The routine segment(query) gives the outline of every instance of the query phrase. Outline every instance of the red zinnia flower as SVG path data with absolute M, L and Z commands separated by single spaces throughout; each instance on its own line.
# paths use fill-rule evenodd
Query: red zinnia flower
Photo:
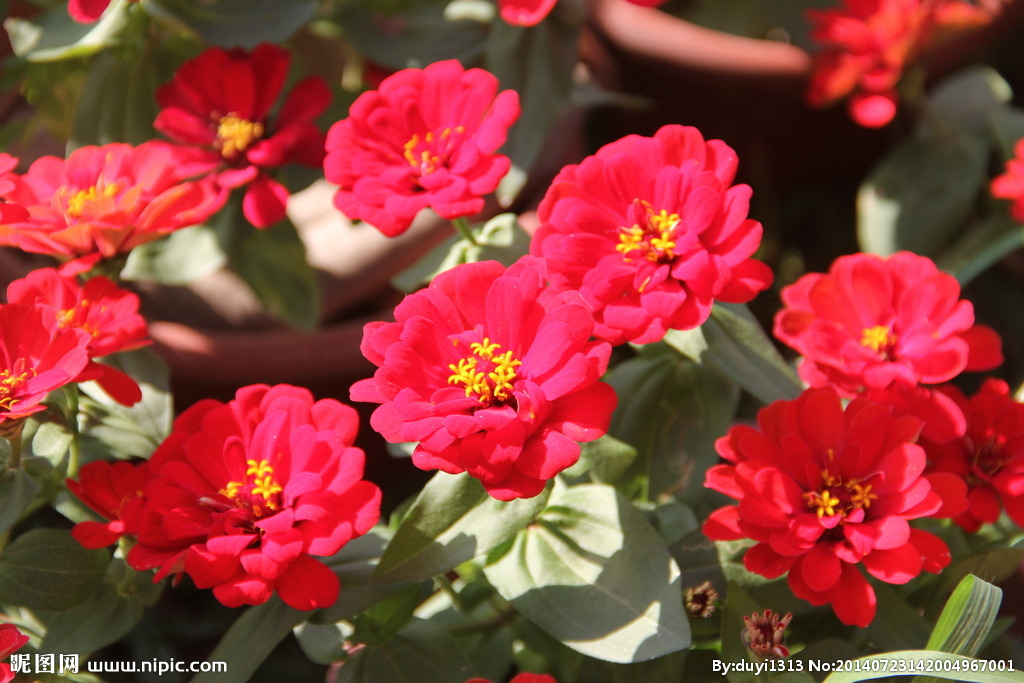
M 78 481 L 66 480 L 67 488 L 86 505 L 106 519 L 106 523 L 91 521 L 79 522 L 72 530 L 72 536 L 85 548 L 100 548 L 117 542 L 123 535 L 134 536 L 138 534 L 139 517 L 144 500 L 143 493 L 150 479 L 148 461 L 136 465 L 122 461 L 114 462 L 96 461 L 81 467 Z
M 502 19 L 510 24 L 521 26 L 533 26 L 539 23 L 549 15 L 558 0 L 498 0 L 499 10 Z M 655 7 L 661 4 L 666 0 L 626 0 L 630 3 L 646 7 Z
M 948 381 L 964 370 L 987 370 L 1002 363 L 1001 343 L 997 334 L 988 327 L 974 324 L 973 304 L 959 299 L 960 286 L 953 276 L 940 272 L 930 259 L 904 251 L 885 258 L 870 254 L 845 255 L 834 262 L 827 274 L 809 273 L 780 292 L 785 308 L 775 316 L 774 335 L 804 356 L 799 369 L 801 377 L 812 386 L 831 384 L 849 395 L 865 389 L 884 389 L 898 379 L 911 384 L 933 384 Z
M 138 521 L 138 539 L 127 558 L 130 565 L 139 570 L 158 568 L 155 581 L 169 574 L 187 573 L 199 588 L 212 588 L 216 598 L 228 607 L 264 603 L 275 590 L 285 603 L 302 611 L 329 606 L 338 599 L 338 576 L 312 556 L 331 556 L 353 538 L 367 532 L 379 519 L 380 490 L 363 478 L 364 453 L 352 445 L 358 427 L 355 410 L 330 399 L 314 402 L 308 390 L 284 385 L 272 387 L 257 385 L 239 389 L 234 400 L 226 404 L 208 399 L 193 406 L 176 419 L 172 432 L 151 457 L 149 468 L 152 477 Z
M 969 401 L 956 387 L 947 384 L 940 388 L 963 409 L 967 422 L 966 432 L 961 438 L 941 443 L 922 438 L 921 442 L 935 471 L 952 473 L 963 478 L 968 486 L 968 510 L 953 520 L 967 531 L 974 532 L 984 523 L 995 523 L 1004 507 L 1015 523 L 1024 526 L 1024 405 L 1015 401 L 1007 384 L 1001 380 L 990 378 Z
M 16 304 L 0 305 L 0 400 L 0 427 L 7 427 L 7 422 L 20 419 L 45 409 L 41 402 L 49 392 L 74 381 L 86 366 L 89 358 L 88 351 L 89 335 L 79 329 L 62 328 L 50 307 Z
M 1016 142 L 1014 147 L 1015 157 L 1007 161 L 1005 167 L 1005 173 L 995 178 L 989 187 L 994 198 L 1012 200 L 1010 211 L 1012 218 L 1019 222 L 1024 222 L 1024 137 Z
M 324 167 L 327 180 L 340 186 L 334 198 L 335 206 L 349 218 L 367 221 L 390 237 L 404 232 L 421 209 L 430 207 L 446 220 L 476 214 L 484 208 L 483 196 L 493 191 L 510 167 L 510 159 L 495 152 L 505 142 L 507 130 L 519 116 L 518 94 L 510 90 L 497 94 L 498 79 L 482 69 L 464 69 L 456 60 L 432 63 L 423 69 L 406 68 L 384 79 L 378 90 L 363 93 L 351 106 L 349 117 L 334 124 L 328 133 Z
M 712 467 L 706 474 L 706 486 L 740 500 L 738 505 L 717 509 L 704 524 L 704 533 L 713 540 L 752 539 L 758 543 L 746 552 L 743 563 L 750 571 L 772 579 L 788 572 L 788 584 L 795 595 L 816 605 L 830 603 L 841 622 L 864 627 L 873 620 L 876 604 L 874 591 L 855 565 L 860 564 L 875 578 L 892 584 L 904 584 L 924 570 L 937 573 L 951 561 L 949 550 L 936 535 L 909 527 L 908 520 L 934 515 L 942 508 L 942 500 L 928 477 L 922 477 L 926 454 L 915 442 L 922 423 L 913 417 L 895 417 L 887 406 L 857 397 L 845 408 L 833 388 L 809 389 L 794 401 L 777 401 L 758 414 L 759 429 L 738 425 L 716 443 L 716 450 L 730 463 Z M 942 478 L 935 485 L 946 486 Z
M 902 76 L 906 64 L 914 59 L 924 49 L 937 43 L 943 32 L 984 24 L 991 18 L 987 12 L 959 0 L 846 0 L 842 9 L 808 10 L 807 15 L 814 27 L 810 36 L 823 47 L 816 57 L 807 98 L 812 106 L 824 106 L 851 94 L 847 104 L 851 118 L 862 126 L 874 128 L 886 125 L 895 116 L 897 96 L 896 86 Z
M 195 173 L 193 153 L 162 142 L 148 142 L 136 147 L 120 143 L 79 148 L 65 160 L 54 157 L 43 157 L 33 163 L 25 175 L 7 173 L 0 177 L 0 184 L 9 183 L 14 186 L 0 193 L 0 198 L 22 207 L 28 212 L 18 219 L 0 224 L 0 245 L 16 246 L 26 251 L 76 259 L 66 270 L 84 271 L 101 259 L 116 256 L 178 229 L 201 223 L 221 207 L 223 201 L 208 182 L 183 182 Z
M 28 636 L 22 634 L 14 624 L 8 623 L 0 624 L 0 659 L 4 659 L 19 649 L 29 641 Z M 8 664 L 4 663 L 0 663 L 0 683 L 9 683 L 13 680 L 15 675 Z
M 752 189 L 746 185 L 731 185 L 739 162 L 733 150 L 717 139 L 706 142 L 697 129 L 669 124 L 650 138 L 631 135 L 605 146 L 578 165 L 565 166 L 554 180 L 538 211 L 541 225 L 532 239 L 531 252 L 548 260 L 555 289 L 578 289 L 596 313 L 595 335 L 617 345 L 628 341 L 643 343 L 659 341 L 669 329 L 692 329 L 706 321 L 714 301 L 747 302 L 770 284 L 773 275 L 767 266 L 750 258 L 761 242 L 762 226 L 746 216 Z
M 555 679 L 549 675 L 528 673 L 520 673 L 511 680 L 510 683 L 556 683 Z M 486 679 L 478 678 L 473 678 L 464 683 L 492 683 Z
M 373 377 L 353 384 L 351 399 L 379 403 L 370 424 L 390 442 L 418 442 L 412 462 L 422 469 L 438 469 L 453 474 L 468 472 L 481 481 L 492 497 L 503 500 L 539 495 L 548 480 L 579 459 L 579 442 L 593 440 L 605 434 L 617 400 L 613 388 L 598 380 L 607 368 L 611 347 L 605 342 L 590 341 L 594 318 L 576 292 L 557 293 L 544 286 L 545 272 L 543 261 L 526 256 L 507 269 L 495 262 L 466 263 L 436 277 L 428 288 L 407 297 L 395 310 L 396 323 L 374 322 L 365 326 L 361 351 L 378 369 Z
M 61 327 L 82 329 L 89 334 L 89 365 L 74 381 L 79 382 L 94 380 L 113 398 L 124 405 L 133 405 L 142 398 L 141 390 L 135 380 L 120 370 L 91 360 L 114 353 L 135 349 L 148 344 L 146 322 L 138 312 L 139 300 L 135 294 L 119 288 L 107 278 L 100 276 L 91 278 L 80 287 L 74 278 L 61 276 L 55 269 L 39 269 L 9 284 L 7 294 L 9 302 L 23 304 L 39 304 L 52 307 Z
M 68 7 L 68 13 L 74 20 L 80 23 L 92 23 L 97 21 L 102 15 L 110 4 L 111 0 L 69 0 Z M 131 1 L 136 2 L 139 0 L 132 0 Z
M 331 94 L 323 78 L 313 76 L 303 79 L 289 92 L 276 116 L 269 114 L 283 87 L 290 61 L 289 53 L 280 46 L 264 43 L 251 50 L 210 48 L 178 68 L 172 80 L 157 90 L 156 97 L 162 108 L 154 123 L 156 129 L 175 141 L 205 147 L 203 161 L 222 187 L 231 188 L 246 186 L 242 211 L 248 221 L 258 228 L 267 227 L 285 217 L 288 190 L 268 174 L 268 170 L 292 162 L 318 167 L 324 158 L 324 135 L 313 121 L 329 106 Z

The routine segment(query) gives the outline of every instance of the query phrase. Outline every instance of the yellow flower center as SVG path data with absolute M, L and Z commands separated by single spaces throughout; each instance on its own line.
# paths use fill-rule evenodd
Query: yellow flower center
M 656 262 L 666 262 L 675 258 L 675 230 L 681 218 L 677 213 L 670 213 L 665 209 L 655 212 L 652 206 L 646 201 L 638 200 L 642 216 L 641 220 L 629 227 L 619 227 L 619 244 L 615 246 L 617 251 L 623 254 L 624 260 L 628 262 L 640 259 Z
M 231 113 L 219 119 L 215 144 L 224 158 L 230 159 L 247 150 L 251 145 L 262 137 L 265 131 L 263 123 L 250 121 Z
M 827 469 L 821 471 L 822 487 L 818 490 L 804 493 L 803 498 L 809 510 L 814 511 L 819 518 L 830 517 L 837 515 L 845 517 L 854 510 L 870 508 L 872 501 L 877 500 L 878 496 L 872 492 L 872 485 L 861 484 L 859 480 L 854 479 L 844 482 L 842 478 L 831 474 Z
M 72 218 L 77 219 L 81 217 L 89 207 L 104 199 L 112 198 L 121 190 L 119 183 L 104 184 L 101 190 L 95 185 L 83 190 L 79 190 L 68 198 L 65 210 L 66 215 Z M 62 188 L 59 193 L 61 196 L 66 195 L 67 188 Z
M 453 146 L 451 138 L 452 134 L 460 134 L 465 132 L 465 126 L 458 126 L 454 128 L 444 128 L 438 136 L 432 131 L 428 131 L 422 138 L 416 133 L 404 144 L 403 155 L 407 162 L 422 175 L 426 175 L 434 171 L 446 161 L 452 150 Z
M 56 312 L 56 317 L 61 328 L 69 328 L 76 327 L 85 331 L 95 338 L 99 336 L 100 332 L 98 326 L 85 320 L 92 302 L 87 299 L 83 300 L 70 309 L 61 310 Z M 107 306 L 103 306 L 100 311 L 105 311 Z
M 0 372 L 0 410 L 9 411 L 20 399 L 13 397 L 17 390 L 32 377 L 36 375 L 34 368 L 28 367 L 26 359 L 18 359 L 14 364 L 13 369 L 5 369 Z
M 490 404 L 495 401 L 504 401 L 511 397 L 513 389 L 512 383 L 517 375 L 516 370 L 522 363 L 514 358 L 511 350 L 499 354 L 495 352 L 500 348 L 499 344 L 490 342 L 489 338 L 484 337 L 482 342 L 475 342 L 470 345 L 471 353 L 456 363 L 448 366 L 452 373 L 448 378 L 448 384 L 465 387 L 466 397 L 476 397 L 481 403 Z
M 274 478 L 274 470 L 267 460 L 263 459 L 258 461 L 251 459 L 246 461 L 247 469 L 243 481 L 231 481 L 219 493 L 234 501 L 238 507 L 250 510 L 256 518 L 260 518 L 271 512 L 280 510 L 280 498 L 283 488 Z
M 861 340 L 861 344 L 866 347 L 877 353 L 884 353 L 893 347 L 897 340 L 897 336 L 891 331 L 889 327 L 881 325 L 877 325 L 872 327 L 863 329 Z

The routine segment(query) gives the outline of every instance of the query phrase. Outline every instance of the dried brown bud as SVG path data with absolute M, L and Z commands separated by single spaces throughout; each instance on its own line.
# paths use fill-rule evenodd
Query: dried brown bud
M 719 599 L 719 595 L 712 585 L 711 581 L 706 581 L 699 585 L 685 589 L 684 604 L 687 613 L 698 618 L 708 618 L 712 616 L 716 608 L 715 604 Z
M 792 613 L 781 616 L 769 609 L 765 609 L 763 615 L 756 612 L 749 616 L 744 616 L 745 629 L 742 634 L 742 640 L 755 655 L 763 659 L 787 657 L 790 653 L 784 644 L 785 631 L 792 619 Z

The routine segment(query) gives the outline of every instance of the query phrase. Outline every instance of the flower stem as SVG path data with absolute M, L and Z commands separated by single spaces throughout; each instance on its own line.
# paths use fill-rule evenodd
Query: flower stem
M 21 429 L 18 429 L 15 435 L 7 437 L 10 448 L 10 454 L 7 463 L 8 469 L 17 469 L 20 465 L 22 446 L 22 433 Z
M 452 224 L 464 239 L 474 246 L 480 246 L 465 217 L 458 217 L 451 220 Z
M 69 447 L 69 458 L 66 476 L 73 479 L 76 477 L 80 462 L 80 438 L 77 418 L 79 410 L 79 390 L 77 385 L 73 385 L 69 394 L 68 402 L 69 406 L 68 423 L 72 438 Z

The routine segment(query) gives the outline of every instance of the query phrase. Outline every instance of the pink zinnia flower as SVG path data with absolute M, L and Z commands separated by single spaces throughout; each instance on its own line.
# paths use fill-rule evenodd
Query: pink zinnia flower
M 951 473 L 964 479 L 968 487 L 968 509 L 953 520 L 968 532 L 977 531 L 983 523 L 995 523 L 1004 508 L 1015 523 L 1024 527 L 1024 405 L 1014 400 L 1008 385 L 1004 381 L 991 378 L 984 383 L 979 391 L 969 399 L 953 385 L 945 385 L 940 388 L 962 408 L 967 420 L 966 432 L 959 438 L 940 443 L 922 437 L 921 444 L 928 456 L 934 471 Z
M 1024 137 L 1016 142 L 1014 147 L 1015 157 L 1006 162 L 1004 173 L 996 177 L 991 183 L 990 190 L 993 197 L 1001 199 L 1011 200 L 1010 213 L 1015 221 L 1024 222 Z
M 234 400 L 226 404 L 207 399 L 193 406 L 175 420 L 173 431 L 148 461 L 151 480 L 144 490 L 145 500 L 137 520 L 137 543 L 128 554 L 128 564 L 139 570 L 157 568 L 156 581 L 170 574 L 188 574 L 199 588 L 212 588 L 216 598 L 228 607 L 264 603 L 275 591 L 286 604 L 305 611 L 334 604 L 340 591 L 338 577 L 314 556 L 331 556 L 353 538 L 366 533 L 379 519 L 380 490 L 363 478 L 364 453 L 352 446 L 359 421 L 353 409 L 330 399 L 315 402 L 307 390 L 284 385 L 272 387 L 257 385 L 239 389 Z
M 141 391 L 135 380 L 120 370 L 92 360 L 115 353 L 139 348 L 148 344 L 146 322 L 138 312 L 139 300 L 135 294 L 119 288 L 107 278 L 100 276 L 93 277 L 80 286 L 73 277 L 62 276 L 54 269 L 38 269 L 24 278 L 10 283 L 7 290 L 8 301 L 12 303 L 45 305 L 51 307 L 62 328 L 77 328 L 89 333 L 88 349 L 90 361 L 86 368 L 74 381 L 79 382 L 94 380 L 113 398 L 124 405 L 132 405 L 142 399 Z
M 68 7 L 68 13 L 74 20 L 80 23 L 94 23 L 100 18 L 110 4 L 111 0 L 69 0 Z M 132 0 L 131 1 L 136 2 L 139 0 Z
M 541 224 L 531 242 L 531 253 L 548 259 L 553 287 L 560 290 L 577 288 L 596 313 L 595 335 L 616 345 L 626 342 L 646 343 L 660 340 L 668 329 L 692 329 L 708 318 L 714 301 L 747 302 L 773 281 L 769 267 L 750 258 L 760 245 L 762 226 L 747 217 L 751 188 L 746 185 L 732 185 L 738 161 L 732 149 L 717 139 L 706 142 L 695 128 L 669 124 L 649 138 L 631 135 L 605 146 L 579 164 L 564 167 L 555 179 L 537 211 Z
M 865 627 L 873 620 L 876 608 L 875 593 L 856 565 L 883 582 L 903 584 L 925 571 L 936 573 L 951 562 L 950 552 L 943 542 L 931 533 L 911 528 L 908 521 L 937 514 L 944 504 L 935 487 L 946 487 L 948 480 L 922 477 L 926 459 L 923 448 L 915 444 L 922 422 L 912 417 L 895 417 L 887 406 L 857 397 L 845 409 L 839 396 L 832 388 L 810 389 L 793 401 L 777 401 L 758 413 L 758 428 L 738 425 L 716 443 L 716 449 L 729 463 L 712 467 L 706 474 L 706 486 L 738 500 L 738 505 L 719 508 L 705 522 L 703 532 L 713 540 L 752 539 L 758 543 L 745 553 L 744 564 L 749 571 L 772 579 L 788 572 L 788 584 L 795 595 L 815 605 L 830 604 L 843 623 Z
M 76 524 L 72 530 L 72 536 L 85 548 L 99 548 L 115 543 L 124 535 L 133 537 L 138 534 L 138 525 L 144 499 L 143 493 L 150 480 L 148 461 L 137 464 L 121 461 L 116 462 L 96 461 L 87 464 L 79 470 L 78 480 L 66 480 L 67 488 L 87 506 L 104 518 L 107 522 L 86 521 Z
M 432 63 L 423 69 L 406 68 L 384 79 L 378 90 L 363 93 L 351 106 L 349 117 L 334 124 L 328 133 L 324 168 L 327 180 L 340 186 L 333 200 L 337 208 L 349 218 L 367 221 L 390 237 L 406 231 L 419 211 L 429 206 L 446 220 L 476 214 L 484 208 L 484 196 L 494 191 L 510 166 L 510 159 L 495 152 L 505 142 L 507 130 L 519 116 L 518 94 L 511 90 L 498 93 L 498 79 L 482 69 L 464 69 L 456 60 Z
M 544 674 L 520 673 L 511 680 L 510 683 L 557 683 L 553 677 Z M 486 679 L 478 678 L 473 678 L 464 683 L 492 683 Z
M 292 162 L 319 168 L 324 156 L 324 135 L 313 120 L 329 106 L 331 94 L 323 79 L 315 76 L 306 77 L 291 89 L 276 115 L 269 114 L 283 88 L 290 61 L 289 53 L 278 45 L 262 43 L 249 52 L 239 49 L 210 48 L 178 68 L 172 80 L 157 90 L 156 97 L 162 108 L 154 123 L 156 129 L 174 141 L 203 148 L 203 163 L 223 188 L 246 187 L 242 211 L 248 221 L 258 228 L 267 227 L 285 217 L 288 189 L 271 177 L 268 170 Z
M 8 623 L 0 624 L 0 659 L 5 659 L 24 645 L 29 641 L 28 636 L 22 634 L 14 624 Z M 8 664 L 4 663 L 0 663 L 0 683 L 9 683 L 13 680 L 15 675 Z
M 849 396 L 864 389 L 884 389 L 897 380 L 913 384 L 933 384 L 946 382 L 962 372 L 991 369 L 1002 362 L 1001 341 L 991 328 L 974 324 L 973 305 L 960 297 L 960 286 L 953 276 L 940 272 L 930 259 L 904 251 L 885 258 L 865 253 L 839 257 L 825 274 L 809 273 L 780 292 L 785 307 L 775 316 L 774 336 L 804 356 L 799 368 L 800 376 L 812 386 L 833 385 Z
M 525 26 L 535 26 L 548 16 L 556 4 L 557 0 L 498 0 L 499 12 L 503 20 L 512 25 Z M 666 0 L 626 0 L 632 4 L 647 7 L 655 7 L 661 4 Z
M 127 253 L 136 246 L 159 238 L 175 230 L 203 222 L 223 205 L 223 200 L 209 183 L 185 181 L 195 173 L 194 154 L 163 142 L 148 142 L 136 147 L 120 143 L 79 148 L 65 160 L 54 157 L 43 157 L 33 163 L 24 176 L 8 172 L 0 176 L 1 199 L 22 207 L 25 215 L 0 225 L 0 245 L 16 246 L 28 252 L 50 254 L 75 261 L 65 265 L 64 272 L 86 270 L 100 260 Z
M 0 306 L 0 418 L 0 429 L 12 426 L 7 424 L 46 409 L 41 403 L 49 392 L 74 381 L 84 369 L 89 359 L 88 353 L 89 335 L 80 329 L 62 328 L 51 307 L 37 305 L 7 304 Z
M 507 269 L 495 262 L 466 263 L 436 277 L 427 289 L 408 296 L 395 310 L 396 323 L 376 322 L 366 324 L 361 350 L 378 368 L 373 378 L 357 382 L 351 389 L 351 399 L 379 403 L 370 424 L 390 442 L 417 442 L 412 461 L 420 469 L 437 469 L 453 474 L 469 471 L 495 499 L 506 500 L 539 495 L 548 480 L 578 460 L 581 442 L 591 441 L 605 434 L 617 400 L 612 388 L 599 380 L 608 365 L 610 345 L 592 340 L 593 315 L 575 292 L 557 293 L 543 285 L 546 275 L 543 261 L 526 256 Z
M 848 107 L 851 118 L 862 126 L 876 128 L 888 124 L 894 117 L 897 107 L 897 86 L 907 64 L 915 59 L 923 49 L 932 47 L 943 38 L 945 33 L 986 23 L 991 18 L 987 12 L 960 0 L 844 0 L 844 8 L 806 11 L 813 26 L 811 37 L 821 45 L 821 51 L 816 56 L 807 99 L 812 106 L 824 106 L 849 95 Z

